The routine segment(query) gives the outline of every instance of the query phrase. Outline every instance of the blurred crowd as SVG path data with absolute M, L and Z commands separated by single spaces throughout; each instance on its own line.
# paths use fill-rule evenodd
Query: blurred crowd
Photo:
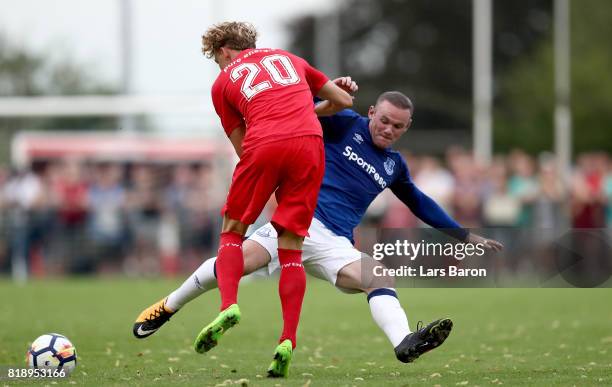
M 57 161 L 35 163 L 29 171 L 15 172 L 0 168 L 0 268 L 6 269 L 17 262 L 25 261 L 31 274 L 108 272 L 124 272 L 130 274 L 156 274 L 162 272 L 169 274 L 192 268 L 213 252 L 220 221 L 219 210 L 223 198 L 217 191 L 210 165 L 201 163 L 171 165 L 146 163 L 136 164 L 82 162 L 76 158 Z
M 205 163 L 157 164 L 153 163 L 85 162 L 76 158 L 34 163 L 28 171 L 14 171 L 0 166 L 0 272 L 8 273 L 15 264 L 24 263 L 32 275 L 72 273 L 124 273 L 129 275 L 164 274 L 170 275 L 192 270 L 205 258 L 215 255 L 221 217 L 220 213 L 229 179 L 219 178 L 215 166 Z M 442 158 L 404 154 L 416 185 L 444 208 L 462 225 L 472 228 L 491 227 L 495 228 L 512 227 L 537 230 L 566 228 L 612 228 L 612 159 L 605 153 L 578 154 L 571 173 L 561 174 L 551 154 L 534 157 L 519 150 L 495 158 L 489 167 L 481 167 L 466 150 L 451 147 Z M 364 225 L 389 228 L 406 228 L 423 226 L 388 189 L 370 206 Z M 259 221 L 265 222 L 274 207 L 273 201 Z
M 588 153 L 579 155 L 572 170 L 565 174 L 561 173 L 552 154 L 546 153 L 533 157 L 518 149 L 505 156 L 496 156 L 489 167 L 484 167 L 475 162 L 471 154 L 460 148 L 449 148 L 443 160 L 428 156 L 415 156 L 404 154 L 416 185 L 452 215 L 462 226 L 470 228 L 518 227 L 539 229 L 562 228 L 603 228 L 612 225 L 612 161 L 607 153 Z M 369 210 L 369 215 L 375 224 L 387 228 L 404 228 L 421 226 L 419 222 L 402 203 L 394 199 L 392 193 L 385 191 Z

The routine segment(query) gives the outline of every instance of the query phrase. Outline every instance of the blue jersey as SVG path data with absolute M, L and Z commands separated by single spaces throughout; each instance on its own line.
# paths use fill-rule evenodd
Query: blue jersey
M 314 216 L 337 235 L 344 236 L 353 242 L 353 229 L 359 224 L 371 202 L 386 188 L 391 189 L 397 197 L 405 203 L 415 215 L 432 227 L 442 229 L 458 239 L 465 239 L 468 232 L 450 217 L 430 198 L 419 190 L 412 181 L 407 165 L 400 153 L 391 149 L 380 149 L 374 145 L 369 129 L 369 119 L 361 116 L 354 111 L 346 109 L 332 116 L 320 118 L 324 133 L 326 166 L 324 178 L 321 187 Z

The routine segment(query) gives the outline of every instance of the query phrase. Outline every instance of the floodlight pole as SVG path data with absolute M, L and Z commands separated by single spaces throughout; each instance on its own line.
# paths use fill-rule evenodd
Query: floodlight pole
M 492 157 L 492 95 L 493 91 L 492 80 L 492 0 L 473 0 L 473 104 L 474 108 L 473 117 L 473 149 L 475 160 L 484 165 L 489 165 Z
M 329 14 L 316 16 L 315 21 L 314 51 L 315 59 L 314 57 L 316 67 L 325 73 L 332 77 L 336 77 L 340 76 L 340 37 L 341 33 L 340 28 L 340 16 L 339 12 L 330 12 Z
M 555 110 L 554 114 L 555 130 L 555 138 L 554 143 L 557 160 L 560 170 L 562 178 L 568 178 L 570 173 L 572 154 L 572 117 L 570 104 L 571 96 L 570 45 L 570 0 L 555 0 L 554 5 L 554 51 L 555 59 L 554 63 L 555 69 Z
M 120 31 L 121 63 L 121 84 L 122 94 L 127 95 L 131 93 L 133 88 L 133 79 L 132 75 L 133 65 L 133 50 L 132 27 L 132 7 L 131 0 L 119 0 L 120 16 Z M 122 132 L 127 133 L 134 132 L 135 129 L 134 116 L 126 114 L 121 117 L 120 124 L 120 128 Z

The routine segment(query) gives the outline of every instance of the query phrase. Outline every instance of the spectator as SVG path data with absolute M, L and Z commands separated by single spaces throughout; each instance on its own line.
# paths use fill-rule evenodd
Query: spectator
M 90 214 L 88 222 L 88 236 L 91 242 L 91 250 L 92 258 L 103 271 L 115 271 L 119 268 L 126 244 L 126 228 L 125 209 L 126 193 L 121 181 L 122 177 L 121 169 L 118 164 L 105 164 L 96 165 L 93 172 L 93 180 L 89 189 L 87 201 L 89 205 Z
M 489 169 L 487 183 L 485 189 L 483 211 L 483 222 L 488 227 L 506 227 L 513 226 L 517 224 L 521 209 L 521 203 L 517 198 L 509 193 L 507 175 L 508 173 L 505 160 L 500 157 L 496 157 Z
M 3 195 L 7 213 L 7 231 L 10 247 L 11 260 L 13 273 L 19 276 L 25 276 L 29 270 L 38 274 L 42 274 L 42 260 L 40 254 L 32 254 L 36 251 L 40 251 L 41 222 L 39 222 L 38 209 L 43 207 L 45 193 L 40 176 L 32 170 L 19 171 L 9 178 L 5 185 Z
M 195 172 L 193 188 L 188 191 L 186 198 L 186 204 L 189 216 L 186 219 L 190 233 L 188 245 L 194 255 L 200 263 L 202 258 L 210 255 L 215 247 L 216 239 L 219 227 L 218 221 L 218 214 L 220 207 L 215 204 L 212 188 L 214 186 L 212 170 L 209 165 L 203 165 Z
M 604 215 L 606 198 L 604 192 L 604 171 L 602 168 L 601 163 L 594 154 L 582 154 L 578 159 L 576 171 L 572 179 L 571 215 L 573 228 L 599 228 L 605 226 L 605 220 Z
M 6 215 L 7 203 L 5 192 L 5 187 L 10 175 L 9 171 L 5 166 L 0 164 L 0 273 L 6 272 L 9 268 L 9 251 L 7 242 L 8 228 L 8 220 Z
M 510 153 L 509 159 L 511 174 L 508 184 L 509 192 L 512 196 L 519 200 L 521 204 L 521 209 L 516 226 L 525 227 L 532 225 L 533 209 L 533 204 L 537 196 L 538 190 L 538 183 L 535 174 L 534 160 L 524 152 L 520 150 L 515 150 Z
M 606 177 L 605 182 L 605 187 L 604 189 L 606 197 L 606 224 L 608 228 L 612 228 L 612 159 L 609 159 L 608 162 Z
M 129 257 L 126 262 L 126 271 L 131 274 L 143 273 L 148 274 L 154 274 L 159 273 L 159 252 L 158 237 L 163 205 L 162 197 L 158 183 L 158 178 L 152 165 L 140 164 L 133 166 L 131 173 L 132 186 L 127 193 L 127 209 L 130 234 L 132 238 Z
M 564 219 L 568 215 L 564 213 L 565 209 L 563 204 L 566 197 L 566 193 L 564 189 L 563 183 L 559 175 L 556 162 L 554 155 L 547 154 L 543 154 L 540 159 L 538 190 L 534 204 L 534 227 L 547 230 L 557 230 L 565 225 Z
M 456 182 L 454 189 L 452 202 L 454 218 L 461 224 L 468 228 L 475 228 L 480 227 L 482 215 L 481 212 L 481 206 L 483 191 L 479 170 L 471 155 L 467 154 L 460 154 L 453 157 L 452 171 Z
M 56 210 L 56 233 L 58 240 L 55 251 L 56 256 L 64 261 L 64 266 L 72 273 L 91 273 L 95 268 L 94 262 L 86 255 L 87 241 L 86 227 L 88 212 L 88 185 L 85 179 L 86 174 L 83 170 L 84 167 L 81 160 L 71 158 L 63 160 L 56 166 L 51 167 L 49 178 L 51 193 L 51 200 Z
M 426 156 L 421 158 L 418 174 L 414 178 L 415 184 L 426 194 L 447 211 L 450 211 L 453 196 L 454 184 L 455 184 L 452 174 L 442 167 L 440 163 L 436 158 L 430 156 Z

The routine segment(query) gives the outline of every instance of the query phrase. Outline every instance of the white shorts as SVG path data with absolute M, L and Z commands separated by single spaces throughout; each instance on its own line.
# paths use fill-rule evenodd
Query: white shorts
M 316 277 L 327 281 L 335 286 L 336 284 L 338 273 L 344 266 L 361 259 L 362 253 L 354 247 L 346 237 L 336 235 L 321 222 L 318 219 L 314 218 L 308 230 L 310 236 L 305 238 L 303 246 L 302 257 L 302 261 L 306 271 L 310 274 Z M 256 242 L 265 248 L 271 256 L 271 260 L 267 267 L 267 274 L 270 275 L 279 270 L 280 266 L 278 256 L 277 232 L 271 224 L 267 223 L 255 231 L 248 239 Z

